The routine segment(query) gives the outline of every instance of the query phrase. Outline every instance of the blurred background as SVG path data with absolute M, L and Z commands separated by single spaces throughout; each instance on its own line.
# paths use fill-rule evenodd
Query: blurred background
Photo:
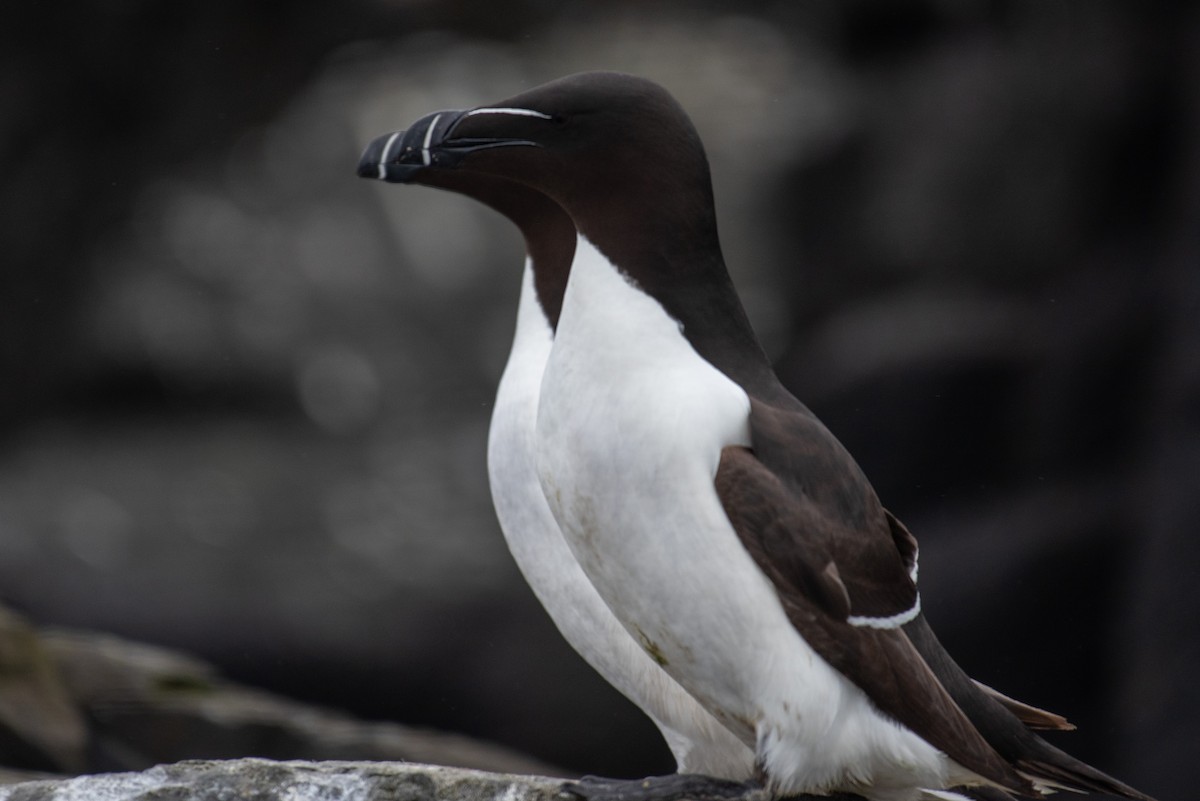
M 365 142 L 434 110 L 490 102 L 575 70 L 605 68 L 639 73 L 666 85 L 692 114 L 710 152 L 726 256 L 754 323 L 785 381 L 855 453 L 885 502 L 921 539 L 924 606 L 949 649 L 981 681 L 1067 716 L 1081 728 L 1054 741 L 1160 798 L 1184 797 L 1200 742 L 1200 9 L 1164 2 L 997 0 L 718 0 L 696 3 L 386 0 L 262 2 L 83 0 L 6 7 L 0 42 L 0 601 L 36 627 L 90 628 L 195 654 L 236 680 L 359 716 L 459 732 L 502 744 L 569 771 L 637 777 L 672 767 L 652 727 L 561 642 L 512 565 L 491 512 L 483 457 L 490 406 L 511 336 L 523 249 L 514 229 L 490 212 L 454 195 L 357 180 L 354 167 Z

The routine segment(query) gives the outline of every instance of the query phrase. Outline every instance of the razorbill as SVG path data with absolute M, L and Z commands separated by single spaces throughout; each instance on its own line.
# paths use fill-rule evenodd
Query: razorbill
M 554 200 L 571 217 L 577 239 L 557 327 L 541 381 L 533 443 L 538 480 L 551 511 L 578 564 L 611 611 L 647 654 L 755 753 L 758 775 L 775 794 L 852 792 L 883 801 L 944 797 L 957 784 L 1036 798 L 1055 789 L 1106 792 L 1149 801 L 1149 797 L 1056 749 L 1029 728 L 1066 728 L 1061 718 L 1010 700 L 971 681 L 941 648 L 920 611 L 916 539 L 882 505 L 853 459 L 819 421 L 778 382 L 753 333 L 725 268 L 718 240 L 707 159 L 690 120 L 669 93 L 650 81 L 616 73 L 584 73 L 555 81 L 489 106 L 456 113 L 410 155 L 426 164 L 520 182 Z

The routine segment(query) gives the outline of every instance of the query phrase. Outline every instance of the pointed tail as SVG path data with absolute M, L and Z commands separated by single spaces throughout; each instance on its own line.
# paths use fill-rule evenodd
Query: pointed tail
M 935 674 L 978 731 L 999 754 L 1015 766 L 1019 772 L 1041 787 L 1074 791 L 1106 793 L 1141 801 L 1155 801 L 1151 797 L 1117 780 L 1056 748 L 1035 734 L 1008 705 L 973 681 L 953 660 L 941 645 L 923 615 L 904 626 L 904 631 Z M 1067 725 L 1065 720 L 1049 713 L 1042 713 Z M 1020 707 L 1042 712 L 1019 702 L 1012 702 Z M 1061 724 L 1049 728 L 1064 728 Z M 1032 715 L 1042 721 L 1041 715 Z

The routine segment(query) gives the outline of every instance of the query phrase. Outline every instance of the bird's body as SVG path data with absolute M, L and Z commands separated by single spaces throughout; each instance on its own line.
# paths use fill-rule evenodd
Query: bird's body
M 584 656 L 613 642 L 636 646 L 657 670 L 621 673 L 635 684 L 631 696 L 663 700 L 655 689 L 666 674 L 754 755 L 756 773 L 775 794 L 851 792 L 882 801 L 946 798 L 948 788 L 973 784 L 975 797 L 1040 796 L 1056 788 L 1113 793 L 1144 801 L 1150 798 L 1047 744 L 1030 728 L 1070 728 L 1063 719 L 1004 697 L 970 680 L 941 647 L 921 612 L 916 540 L 881 503 L 857 464 L 828 430 L 778 382 L 752 331 L 721 256 L 706 156 L 690 119 L 664 89 L 646 80 L 614 73 L 585 73 L 546 84 L 490 106 L 450 115 L 394 161 L 433 174 L 478 176 L 521 184 L 568 215 L 576 237 L 571 260 L 544 261 L 557 291 L 535 292 L 541 304 L 562 298 L 552 339 L 543 330 L 510 368 L 520 373 L 520 393 L 501 392 L 504 418 L 523 416 L 518 435 L 493 428 L 493 479 L 519 463 L 523 481 L 503 487 L 527 514 L 538 488 L 561 548 L 552 561 L 529 539 L 528 567 L 582 578 L 612 617 L 601 630 L 574 629 Z M 543 598 L 548 607 L 571 603 L 553 588 Z M 531 584 L 554 588 L 555 577 L 527 573 Z M 614 620 L 628 636 L 612 638 Z
M 695 352 L 672 317 L 655 301 L 632 284 L 585 239 L 580 238 L 542 391 L 537 428 L 539 474 L 548 500 L 581 567 L 615 613 L 649 654 L 758 754 L 775 788 L 783 793 L 853 790 L 878 798 L 904 798 L 915 787 L 943 787 L 978 780 L 906 728 L 883 716 L 861 691 L 813 651 L 788 620 L 775 589 L 737 538 L 713 484 L 725 448 L 751 445 L 749 398 L 744 390 Z
M 488 469 L 495 507 L 508 547 L 526 580 L 566 640 L 609 682 L 644 710 L 661 731 L 682 772 L 745 780 L 753 774 L 753 753 L 696 702 L 631 637 L 599 595 L 569 547 L 542 492 L 536 468 L 535 431 L 543 376 L 555 334 L 537 297 L 532 263 L 527 262 L 512 349 L 496 395 L 488 441 Z
M 672 679 L 633 639 L 609 609 L 578 564 L 560 530 L 540 486 L 536 469 L 535 430 L 542 382 L 575 249 L 576 232 L 567 214 L 547 198 L 515 182 L 456 172 L 410 171 L 387 163 L 388 154 L 417 150 L 446 124 L 445 114 L 430 114 L 405 131 L 380 137 L 363 158 L 359 173 L 369 177 L 416 182 L 464 194 L 507 216 L 522 231 L 527 249 L 512 345 L 497 391 L 489 430 L 487 458 L 490 488 L 501 529 L 518 569 L 567 642 L 605 679 L 646 713 L 662 733 L 680 771 L 742 781 L 754 775 L 754 754 Z

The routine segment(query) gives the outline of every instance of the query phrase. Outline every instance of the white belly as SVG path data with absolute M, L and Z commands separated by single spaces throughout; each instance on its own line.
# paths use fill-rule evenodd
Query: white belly
M 877 798 L 907 798 L 916 787 L 944 787 L 948 761 L 922 739 L 880 715 L 862 692 L 816 655 L 790 624 L 773 587 L 741 545 L 712 486 L 723 446 L 749 444 L 747 395 L 738 386 L 701 358 L 659 304 L 625 279 L 588 241 L 580 236 L 560 322 L 542 384 L 537 423 L 537 471 L 551 509 L 582 570 L 622 624 L 657 662 L 719 719 L 755 746 L 775 789 L 787 792 L 856 790 Z
M 524 577 L 566 640 L 609 682 L 647 713 L 660 729 L 682 770 L 733 779 L 748 779 L 753 773 L 753 753 L 699 705 L 639 647 L 613 615 L 577 563 L 547 505 L 535 472 L 534 433 L 540 387 L 552 340 L 551 329 L 537 301 L 530 269 L 527 265 L 512 350 L 498 391 L 489 434 L 488 456 L 489 476 L 497 515 L 510 550 Z

